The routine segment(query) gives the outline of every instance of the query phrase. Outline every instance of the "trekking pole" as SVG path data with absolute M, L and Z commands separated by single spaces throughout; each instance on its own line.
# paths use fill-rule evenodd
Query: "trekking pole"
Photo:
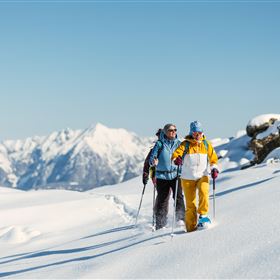
M 178 164 L 177 171 L 177 178 L 175 191 L 174 206 L 173 212 L 172 225 L 171 238 L 173 238 L 174 232 L 174 228 L 175 216 L 177 201 L 177 197 L 179 182 L 179 166 Z
M 155 231 L 155 191 L 156 187 L 154 184 L 153 197 L 153 214 L 152 227 L 152 231 Z
M 138 211 L 136 217 L 135 225 L 133 226 L 136 226 L 138 221 L 138 218 L 141 206 L 143 198 L 143 197 L 145 190 L 146 184 L 144 184 L 144 185 L 141 197 L 140 203 L 138 209 Z
M 213 177 L 213 219 L 215 220 L 216 213 L 215 206 L 215 180 Z

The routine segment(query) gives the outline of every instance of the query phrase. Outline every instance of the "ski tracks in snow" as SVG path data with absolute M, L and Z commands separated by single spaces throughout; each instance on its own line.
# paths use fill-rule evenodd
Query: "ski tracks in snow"
M 113 204 L 116 208 L 119 214 L 125 221 L 129 223 L 135 220 L 136 214 L 137 214 L 135 209 L 133 209 L 128 206 L 120 199 L 117 196 L 113 195 L 107 194 L 106 193 L 105 198 Z
M 110 194 L 106 194 L 105 197 L 108 201 L 110 201 L 117 210 L 119 215 L 123 218 L 124 222 L 134 226 L 136 219 L 137 214 L 137 210 L 136 208 L 134 209 L 130 207 L 117 196 L 115 195 Z M 152 216 L 149 216 L 141 214 L 141 209 L 140 212 L 138 220 L 137 228 L 143 230 L 151 230 Z M 144 210 L 143 208 L 142 211 Z

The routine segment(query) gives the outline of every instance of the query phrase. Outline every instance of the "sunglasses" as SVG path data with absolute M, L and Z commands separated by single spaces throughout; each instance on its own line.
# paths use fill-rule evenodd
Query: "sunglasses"
M 171 132 L 176 132 L 178 130 L 176 129 L 169 129 L 166 131 Z
M 201 137 L 203 133 L 201 132 L 194 132 L 192 133 L 193 137 Z

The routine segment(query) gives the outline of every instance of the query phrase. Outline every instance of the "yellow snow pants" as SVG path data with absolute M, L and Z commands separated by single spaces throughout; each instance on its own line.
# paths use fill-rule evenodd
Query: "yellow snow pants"
M 187 231 L 190 232 L 196 230 L 197 226 L 197 214 L 203 215 L 208 213 L 209 203 L 209 180 L 208 176 L 204 176 L 197 180 L 191 180 L 181 179 L 181 185 L 184 193 L 186 204 L 185 222 Z M 196 193 L 198 189 L 198 194 L 199 198 L 198 203 L 198 210 L 196 204 Z

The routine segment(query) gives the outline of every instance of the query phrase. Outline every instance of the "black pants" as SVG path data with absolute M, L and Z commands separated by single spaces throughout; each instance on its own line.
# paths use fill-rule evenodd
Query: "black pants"
M 157 229 L 161 228 L 167 224 L 167 219 L 169 199 L 171 191 L 172 189 L 173 199 L 175 199 L 175 195 L 177 179 L 176 178 L 172 180 L 169 180 L 157 179 L 157 187 L 156 185 L 157 192 L 157 196 L 155 204 L 155 208 L 154 208 L 156 220 L 156 229 Z M 177 195 L 176 208 L 176 220 L 184 220 L 185 214 L 185 208 L 182 190 L 181 185 L 179 180 Z

